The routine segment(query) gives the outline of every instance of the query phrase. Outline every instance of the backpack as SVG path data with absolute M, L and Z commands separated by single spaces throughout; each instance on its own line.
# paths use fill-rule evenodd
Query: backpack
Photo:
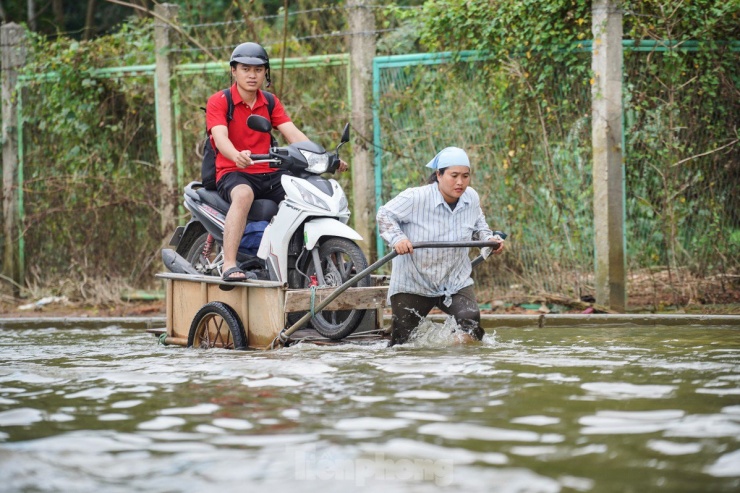
M 217 150 L 213 148 L 210 138 L 206 130 L 206 135 L 203 147 L 203 156 L 201 166 L 201 181 L 204 187 L 208 190 L 216 190 L 216 158 Z M 233 118 L 234 105 L 232 100 L 230 88 L 222 90 L 228 105 L 227 116 L 227 127 Z M 271 119 L 273 110 L 275 105 L 275 99 L 273 94 L 265 91 L 259 91 L 264 95 L 267 100 L 267 104 L 268 113 Z M 271 139 L 273 147 L 277 144 L 273 136 Z
M 254 221 L 250 222 L 247 222 L 238 250 L 241 253 L 256 256 L 265 230 L 269 223 L 269 221 Z

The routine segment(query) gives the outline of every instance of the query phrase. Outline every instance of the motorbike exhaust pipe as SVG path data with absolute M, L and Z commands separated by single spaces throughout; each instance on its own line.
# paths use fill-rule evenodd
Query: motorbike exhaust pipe
M 170 272 L 180 274 L 185 274 L 200 275 L 200 273 L 191 266 L 191 264 L 174 250 L 170 249 L 161 249 L 162 259 L 165 266 Z

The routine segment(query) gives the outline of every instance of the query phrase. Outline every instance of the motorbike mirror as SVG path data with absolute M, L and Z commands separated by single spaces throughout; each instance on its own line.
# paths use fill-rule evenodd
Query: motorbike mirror
M 350 125 L 348 122 L 344 127 L 341 139 L 341 143 L 345 143 L 349 142 L 350 130 Z
M 257 115 L 250 115 L 247 120 L 247 126 L 251 129 L 259 132 L 268 133 L 272 130 L 272 126 L 269 120 L 261 116 Z
M 336 152 L 338 157 L 339 150 L 343 145 L 349 142 L 349 135 L 350 125 L 351 124 L 347 123 L 344 128 L 343 131 L 341 138 L 340 144 L 336 147 Z

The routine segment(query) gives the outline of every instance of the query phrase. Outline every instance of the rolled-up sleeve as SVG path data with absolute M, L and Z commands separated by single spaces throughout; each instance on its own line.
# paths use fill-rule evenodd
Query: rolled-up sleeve
M 379 208 L 376 219 L 381 237 L 392 247 L 401 240 L 407 238 L 400 226 L 408 221 L 413 210 L 413 202 L 409 194 L 402 192 L 398 196 Z
M 474 226 L 473 239 L 479 241 L 486 241 L 494 236 L 493 232 L 488 225 L 484 214 L 481 208 L 479 206 L 478 209 L 479 213 Z

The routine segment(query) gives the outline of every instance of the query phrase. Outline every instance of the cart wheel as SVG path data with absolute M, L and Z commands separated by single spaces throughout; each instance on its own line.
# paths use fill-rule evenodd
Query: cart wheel
M 221 302 L 210 302 L 202 307 L 194 317 L 190 327 L 188 338 L 188 347 L 194 346 L 205 349 L 212 348 L 247 349 L 247 338 L 242 323 L 237 314 L 229 305 Z

